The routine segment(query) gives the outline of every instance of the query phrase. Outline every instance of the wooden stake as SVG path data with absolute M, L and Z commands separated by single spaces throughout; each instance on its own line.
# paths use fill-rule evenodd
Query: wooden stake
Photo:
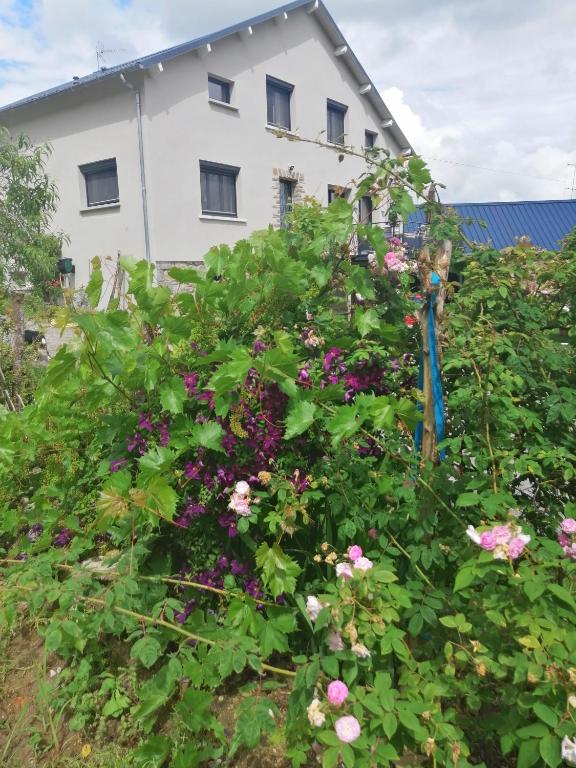
M 429 341 L 430 337 L 430 321 L 434 324 L 434 332 L 437 343 L 437 363 L 440 367 L 441 357 L 441 345 L 442 323 L 452 248 L 452 243 L 446 239 L 437 249 L 432 259 L 427 245 L 422 248 L 419 258 L 419 269 L 422 288 L 427 298 L 425 303 L 419 314 L 419 318 L 422 336 L 423 366 L 423 386 L 424 414 L 421 458 L 423 465 L 428 461 L 438 462 L 438 456 L 436 434 L 436 425 L 434 405 L 434 395 L 432 383 L 432 370 Z M 429 307 L 430 293 L 436 292 L 434 311 L 430 317 Z M 441 281 L 439 286 L 433 287 L 432 276 L 434 272 L 439 276 Z

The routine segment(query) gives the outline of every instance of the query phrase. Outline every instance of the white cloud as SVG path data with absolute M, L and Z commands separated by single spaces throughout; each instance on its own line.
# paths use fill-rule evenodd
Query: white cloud
M 448 186 L 443 196 L 448 201 L 567 198 L 572 170 L 565 165 L 576 160 L 576 59 L 573 50 L 573 30 L 576 26 L 576 2 L 572 0 L 408 0 L 326 0 L 329 8 L 383 95 L 397 121 L 416 149 L 430 162 L 435 178 Z M 0 0 L 0 103 L 5 103 L 95 70 L 97 41 L 119 52 L 107 54 L 106 64 L 110 65 L 190 39 L 269 9 L 281 0 L 219 0 L 218 5 L 197 0 L 122 0 Z

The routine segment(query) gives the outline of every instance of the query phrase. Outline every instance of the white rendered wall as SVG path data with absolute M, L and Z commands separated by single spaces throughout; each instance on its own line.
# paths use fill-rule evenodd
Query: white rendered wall
M 271 21 L 254 27 L 253 34 L 234 35 L 212 45 L 212 51 L 186 54 L 164 63 L 162 72 L 156 67 L 129 79 L 141 88 L 152 261 L 200 261 L 212 244 L 232 243 L 273 222 L 277 177 L 293 166 L 295 178 L 303 174 L 299 187 L 326 205 L 328 184 L 347 186 L 364 171 L 363 161 L 346 155 L 341 163 L 338 151 L 277 138 L 266 127 L 266 74 L 293 84 L 291 106 L 293 131 L 306 138 L 325 140 L 327 97 L 347 105 L 346 143 L 362 148 L 366 129 L 380 134 L 376 144 L 398 152 L 387 131 L 378 130 L 380 120 L 349 71 L 336 56 L 324 32 L 304 10 L 289 15 L 287 21 Z M 87 282 L 90 259 L 96 254 L 109 261 L 111 275 L 118 251 L 145 258 L 138 144 L 134 94 L 116 77 L 0 116 L 13 134 L 24 132 L 36 142 L 50 141 L 54 150 L 47 169 L 59 187 L 60 201 L 54 226 L 71 237 L 64 255 L 74 258 L 77 288 Z M 203 218 L 201 210 L 199 159 L 241 167 L 237 182 L 238 220 L 223 221 Z M 84 182 L 78 165 L 113 157 L 117 159 L 120 205 L 86 210 Z M 232 109 L 208 102 L 207 77 L 208 73 L 232 80 Z

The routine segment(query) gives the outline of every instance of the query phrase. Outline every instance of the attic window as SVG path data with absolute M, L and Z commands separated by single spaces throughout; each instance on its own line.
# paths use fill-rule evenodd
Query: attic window
M 91 207 L 119 202 L 119 191 L 116 158 L 109 159 L 87 164 L 81 165 L 80 170 L 84 176 L 86 188 L 86 198 L 87 206 Z
M 208 90 L 209 98 L 224 103 L 230 104 L 231 98 L 231 82 L 226 80 L 212 76 L 208 76 Z

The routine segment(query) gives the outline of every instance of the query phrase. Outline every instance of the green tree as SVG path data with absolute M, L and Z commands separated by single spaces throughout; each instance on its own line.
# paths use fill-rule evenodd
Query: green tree
M 50 147 L 46 144 L 35 146 L 28 137 L 22 135 L 14 140 L 6 129 L 0 128 L 0 281 L 4 284 L 20 286 L 30 284 L 36 288 L 43 287 L 47 279 L 54 276 L 56 260 L 60 257 L 63 234 L 51 232 L 52 219 L 57 205 L 58 195 L 56 186 L 46 173 L 46 163 L 50 155 Z

